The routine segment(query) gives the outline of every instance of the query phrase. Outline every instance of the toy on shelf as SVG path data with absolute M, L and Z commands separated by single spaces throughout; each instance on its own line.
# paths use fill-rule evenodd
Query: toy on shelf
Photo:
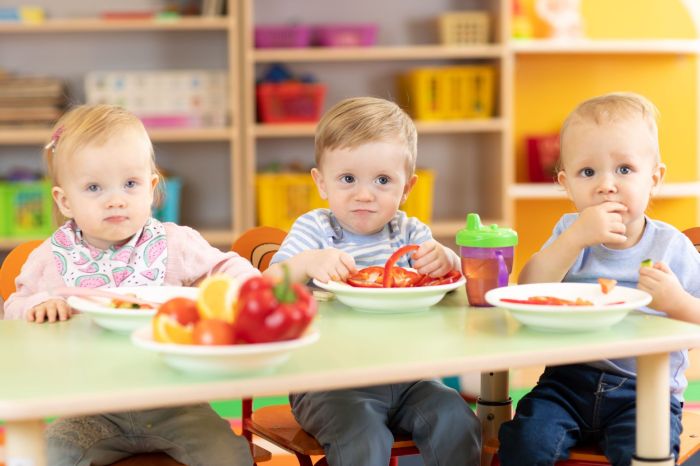
M 326 91 L 326 86 L 315 82 L 314 76 L 306 75 L 297 79 L 283 66 L 278 64 L 272 66 L 258 83 L 256 87 L 256 93 L 258 113 L 258 120 L 264 123 L 312 123 L 319 120 L 322 112 Z
M 533 36 L 533 25 L 531 19 L 524 11 L 521 0 L 513 0 L 512 7 L 512 21 L 511 25 L 512 29 L 512 37 L 516 39 L 531 39 Z
M 85 79 L 85 91 L 88 104 L 113 104 L 122 106 L 138 116 L 147 127 L 224 127 L 228 121 L 228 77 L 226 72 L 213 70 L 161 70 L 159 71 L 97 71 L 88 73 Z
M 254 31 L 254 40 L 256 48 L 301 48 L 311 46 L 311 27 L 306 25 L 257 25 Z
M 550 26 L 551 36 L 554 39 L 577 39 L 583 37 L 583 21 L 580 6 L 580 0 L 536 0 L 536 13 Z
M 534 135 L 525 138 L 529 181 L 534 182 L 554 182 L 556 178 L 556 167 L 560 153 L 560 143 L 559 134 L 546 134 L 544 135 Z
M 4 181 L 0 181 L 0 236 L 20 238 L 48 236 L 54 228 L 52 218 L 52 208 L 51 185 L 49 181 L 43 180 L 36 174 L 23 169 L 18 169 L 8 174 Z
M 313 30 L 313 44 L 324 47 L 363 47 L 375 45 L 377 41 L 378 27 L 376 24 L 329 24 L 315 26 Z
M 441 43 L 447 45 L 482 44 L 488 43 L 490 39 L 490 18 L 488 13 L 484 11 L 464 11 L 462 12 L 453 12 L 443 13 L 439 18 L 440 33 Z

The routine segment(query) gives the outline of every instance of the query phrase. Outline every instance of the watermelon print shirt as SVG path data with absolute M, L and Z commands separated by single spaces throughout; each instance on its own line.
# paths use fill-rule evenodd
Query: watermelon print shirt
M 163 286 L 167 260 L 167 244 L 164 225 L 152 217 L 128 242 L 120 246 L 113 246 L 106 250 L 98 249 L 83 241 L 82 232 L 72 219 L 55 231 L 51 238 L 52 251 L 58 272 L 63 278 L 66 286 L 92 288 L 130 286 Z
M 194 229 L 168 222 L 160 224 L 164 227 L 166 242 L 161 244 L 167 245 L 167 251 L 155 257 L 157 249 L 152 249 L 144 253 L 153 255 L 155 260 L 151 265 L 166 257 L 164 275 L 158 274 L 158 280 L 165 286 L 196 286 L 207 277 L 214 274 L 226 274 L 242 281 L 254 276 L 259 276 L 260 272 L 251 265 L 249 261 L 230 251 L 225 252 L 211 245 Z M 4 304 L 4 317 L 0 311 L 0 318 L 9 319 L 24 319 L 27 312 L 33 307 L 50 299 L 59 297 L 52 295 L 52 290 L 67 285 L 57 266 L 52 237 L 49 237 L 30 254 L 15 281 L 17 290 Z M 115 277 L 111 276 L 107 287 L 117 287 Z M 126 263 L 118 263 L 117 267 L 124 267 Z M 126 280 L 121 280 L 121 286 L 126 286 Z M 145 284 L 154 285 L 150 280 Z M 142 270 L 153 268 L 150 266 Z M 123 277 L 118 275 L 117 280 Z

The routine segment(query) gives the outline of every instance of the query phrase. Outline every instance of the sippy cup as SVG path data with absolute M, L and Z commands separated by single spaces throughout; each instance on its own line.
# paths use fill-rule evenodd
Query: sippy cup
M 468 299 L 471 306 L 489 306 L 484 297 L 488 290 L 508 285 L 508 278 L 512 270 L 514 251 L 518 241 L 517 233 L 509 228 L 500 228 L 495 224 L 487 226 L 482 225 L 478 214 L 468 213 L 466 228 L 459 230 L 456 236 L 456 243 L 460 249 L 462 272 L 466 279 L 466 287 Z

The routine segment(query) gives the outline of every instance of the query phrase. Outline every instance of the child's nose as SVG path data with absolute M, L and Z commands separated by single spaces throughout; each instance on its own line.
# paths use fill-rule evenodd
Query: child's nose
M 607 193 L 616 192 L 616 186 L 615 181 L 613 176 L 609 175 L 605 175 L 600 177 L 598 188 L 598 192 L 603 194 Z
M 365 201 L 374 199 L 373 198 L 373 194 L 371 188 L 367 186 L 363 185 L 358 185 L 356 192 L 356 199 Z
M 108 198 L 107 204 L 108 208 L 122 208 L 127 204 L 123 195 L 116 193 L 112 193 Z

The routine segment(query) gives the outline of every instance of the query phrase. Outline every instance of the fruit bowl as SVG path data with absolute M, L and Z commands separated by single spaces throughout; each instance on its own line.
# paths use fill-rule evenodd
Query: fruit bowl
M 150 323 L 151 319 L 156 313 L 158 309 L 126 309 L 113 307 L 111 299 L 105 298 L 88 298 L 76 296 L 67 297 L 67 304 L 74 309 L 90 316 L 97 325 L 108 330 L 120 332 L 131 332 Z M 197 297 L 197 287 L 159 286 L 157 287 L 130 287 L 112 288 L 108 290 L 122 294 L 131 294 L 143 299 L 159 302 L 163 302 L 174 297 L 187 297 L 193 299 Z
M 159 354 L 165 363 L 172 368 L 185 372 L 195 374 L 218 375 L 235 375 L 256 374 L 270 372 L 287 360 L 295 349 L 312 344 L 318 340 L 320 335 L 317 330 L 309 329 L 306 334 L 297 339 L 267 343 L 208 346 L 202 345 L 166 343 L 160 343 L 153 340 L 151 327 L 147 326 L 138 329 L 132 333 L 131 340 L 136 346 Z

